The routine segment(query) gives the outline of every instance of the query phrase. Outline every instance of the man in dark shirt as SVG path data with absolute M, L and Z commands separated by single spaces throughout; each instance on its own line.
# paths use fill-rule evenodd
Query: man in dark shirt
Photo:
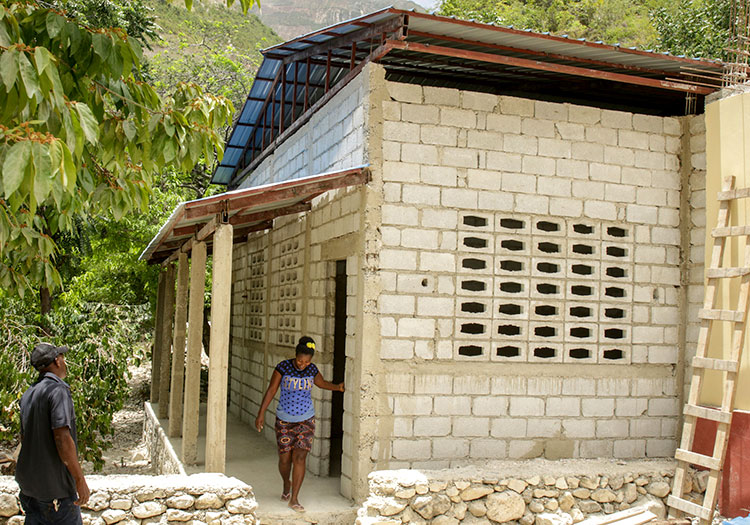
M 26 525 L 80 525 L 82 521 L 80 506 L 88 501 L 90 493 L 77 457 L 76 420 L 69 386 L 63 380 L 68 373 L 64 355 L 68 348 L 55 346 L 49 343 L 38 343 L 31 353 L 31 365 L 40 372 L 39 378 L 24 394 L 20 400 L 21 418 L 21 449 L 16 468 L 16 480 L 20 488 L 20 499 L 26 515 Z

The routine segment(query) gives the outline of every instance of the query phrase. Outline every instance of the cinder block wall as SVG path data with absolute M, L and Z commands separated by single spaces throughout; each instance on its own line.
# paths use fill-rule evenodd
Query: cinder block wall
M 315 200 L 311 212 L 277 219 L 269 232 L 251 234 L 246 242 L 235 246 L 233 268 L 233 302 L 232 306 L 230 411 L 252 426 L 274 369 L 280 361 L 293 357 L 295 344 L 301 335 L 311 335 L 318 343 L 313 361 L 327 381 L 332 379 L 334 322 L 335 260 L 347 258 L 357 247 L 357 242 L 345 243 L 345 251 L 336 251 L 329 243 L 351 236 L 350 240 L 356 241 L 360 227 L 360 194 L 357 188 L 333 191 Z M 308 470 L 319 475 L 328 475 L 331 428 L 331 393 L 314 387 L 313 396 L 316 412 L 316 429 L 313 449 L 308 458 Z M 274 424 L 278 394 L 266 414 L 264 436 L 275 443 Z M 356 256 L 347 266 L 352 282 L 356 277 Z M 354 297 L 357 286 L 350 286 L 349 295 Z M 354 343 L 351 334 L 346 343 L 348 347 Z M 351 436 L 345 436 L 346 443 L 351 443 Z
M 310 120 L 277 148 L 275 152 L 265 159 L 239 187 L 243 188 L 278 182 L 361 165 L 365 163 L 364 140 L 364 123 L 363 100 L 366 95 L 366 85 L 361 75 L 354 79 L 346 86 L 327 104 L 312 116 Z
M 676 119 L 463 91 L 386 82 L 390 99 L 383 102 L 382 143 L 383 167 L 382 249 L 379 254 L 382 288 L 379 300 L 385 412 L 371 456 L 378 468 L 439 467 L 488 458 L 567 457 L 660 457 L 674 454 L 680 395 L 675 367 L 683 365 L 680 342 L 686 320 L 680 306 L 682 231 L 680 222 L 682 122 Z

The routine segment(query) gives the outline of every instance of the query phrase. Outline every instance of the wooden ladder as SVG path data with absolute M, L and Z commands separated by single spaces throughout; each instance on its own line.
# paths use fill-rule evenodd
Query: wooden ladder
M 731 423 L 739 364 L 744 343 L 750 293 L 750 226 L 729 226 L 731 206 L 738 199 L 750 197 L 750 188 L 734 189 L 735 177 L 728 177 L 723 181 L 722 190 L 718 195 L 719 207 L 717 226 L 711 233 L 714 239 L 710 263 L 706 273 L 707 280 L 703 310 L 698 311 L 701 321 L 696 354 L 692 362 L 693 371 L 688 401 L 684 408 L 684 425 L 680 446 L 674 454 L 677 462 L 672 491 L 667 501 L 671 518 L 677 517 L 683 512 L 698 517 L 701 525 L 710 524 L 713 518 L 717 501 L 720 476 L 725 457 Z M 706 357 L 714 321 L 727 321 L 733 323 L 731 354 L 729 359 L 717 359 Z M 718 410 L 698 406 L 704 375 L 706 369 L 720 371 L 725 373 L 721 406 Z M 702 505 L 684 499 L 684 481 L 687 468 L 691 464 L 705 467 L 710 471 Z M 698 417 L 717 422 L 717 431 L 712 457 L 691 452 Z M 741 277 L 741 281 L 736 310 L 715 309 L 715 303 L 720 279 Z M 727 237 L 744 236 L 746 244 L 744 266 L 738 268 L 722 267 L 723 258 Z

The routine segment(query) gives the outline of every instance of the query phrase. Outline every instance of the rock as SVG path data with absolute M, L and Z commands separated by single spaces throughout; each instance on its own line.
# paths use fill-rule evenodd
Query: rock
M 447 482 L 445 481 L 432 481 L 434 482 L 430 482 L 429 487 L 430 492 L 439 492 L 445 490 L 447 486 Z
M 600 478 L 598 477 L 593 477 L 585 476 L 580 481 L 580 486 L 581 486 L 587 489 L 593 490 L 599 488 L 599 484 Z
M 468 505 L 468 509 L 469 513 L 476 517 L 482 517 L 486 515 L 487 511 L 486 505 L 481 501 L 471 501 Z
M 570 514 L 572 518 L 573 523 L 579 523 L 585 519 L 585 517 L 583 513 L 580 509 L 575 508 L 571 510 Z
M 257 504 L 254 500 L 247 498 L 237 498 L 225 502 L 226 509 L 232 514 L 250 514 L 254 513 L 257 508 Z
M 565 511 L 569 511 L 575 504 L 575 499 L 570 492 L 565 492 L 558 500 L 559 506 L 561 510 Z
M 530 478 L 527 478 L 526 481 L 529 485 L 534 486 L 538 485 L 541 481 L 541 477 L 537 475 Z
M 666 513 L 666 508 L 663 501 L 661 499 L 653 498 L 647 498 L 646 503 L 642 506 L 656 515 L 656 519 L 661 520 L 665 519 Z
M 460 522 L 455 518 L 450 517 L 443 515 L 438 516 L 431 521 L 431 525 L 459 525 Z
M 637 486 L 644 486 L 648 484 L 649 483 L 649 479 L 645 476 L 642 475 L 637 478 L 634 481 Z
M 526 489 L 527 485 L 525 481 L 517 479 L 512 479 L 508 481 L 507 487 L 516 492 L 520 494 Z
M 610 514 L 614 512 L 615 510 L 615 506 L 611 503 L 604 503 L 603 505 L 602 503 L 603 510 L 605 514 Z
M 136 518 L 143 519 L 150 518 L 164 513 L 166 509 L 166 506 L 160 503 L 153 501 L 148 501 L 138 505 L 132 509 L 132 513 Z
M 180 509 L 168 508 L 166 514 L 168 521 L 173 521 L 184 522 L 189 521 L 192 517 L 192 513 Z
M 543 481 L 546 486 L 550 486 L 555 485 L 556 481 L 557 481 L 555 477 L 551 476 L 543 476 Z
M 222 507 L 222 501 L 216 494 L 212 493 L 205 493 L 197 498 L 194 504 L 196 509 L 216 509 Z
M 415 489 L 416 493 L 421 495 L 426 494 L 429 492 L 429 487 L 428 485 L 423 483 L 418 483 L 420 484 L 416 484 Z
M 663 481 L 656 481 L 647 485 L 646 488 L 647 492 L 652 495 L 661 498 L 665 497 L 670 492 L 671 488 L 667 482 Z
M 580 488 L 573 490 L 572 494 L 575 498 L 582 499 L 589 499 L 591 495 L 591 491 L 589 489 L 583 488 Z
M 694 484 L 696 492 L 703 493 L 705 492 L 709 475 L 709 471 L 700 471 L 695 474 Z
M 572 525 L 572 519 L 569 515 L 565 514 L 544 513 L 536 516 L 535 525 Z
M 430 519 L 438 515 L 445 514 L 451 507 L 451 503 L 448 497 L 440 494 L 435 494 L 433 495 L 427 495 L 417 496 L 411 504 L 412 509 L 425 519 Z
M 145 489 L 139 491 L 135 494 L 135 498 L 140 502 L 149 501 L 160 498 L 164 498 L 167 496 L 165 491 L 162 489 L 151 490 Z
M 7 525 L 24 525 L 26 519 L 22 516 L 12 516 L 14 517 L 10 517 L 7 521 Z
M 470 482 L 461 480 L 463 481 L 455 481 L 454 484 L 459 491 L 462 491 L 469 487 L 471 484 Z
M 531 525 L 535 523 L 536 515 L 527 511 L 521 519 L 520 517 L 519 524 L 522 525 Z
M 166 501 L 167 506 L 171 508 L 182 509 L 187 509 L 192 507 L 195 503 L 195 499 L 193 496 L 186 494 L 178 495 L 168 498 Z
M 579 507 L 581 511 L 585 514 L 591 514 L 602 511 L 602 508 L 600 504 L 594 501 L 588 500 L 584 500 L 579 502 Z
M 599 483 L 600 488 L 606 488 L 609 483 L 609 478 L 605 476 L 600 479 L 600 485 Z
M 532 512 L 536 514 L 540 513 L 544 511 L 544 507 L 543 503 L 537 500 L 532 500 L 528 505 L 528 509 Z
M 392 516 L 400 513 L 407 507 L 407 503 L 398 501 L 394 498 L 383 498 L 382 505 L 379 509 L 380 514 L 384 516 Z
M 494 489 L 491 487 L 483 485 L 479 486 L 472 486 L 467 488 L 461 492 L 460 496 L 463 501 L 473 501 L 488 495 L 489 494 L 494 493 Z
M 461 502 L 453 506 L 452 511 L 453 516 L 460 521 L 464 519 L 465 516 L 468 509 L 468 504 Z
M 578 488 L 580 483 L 578 478 L 574 477 L 566 477 L 566 481 L 569 486 L 569 488 L 574 489 Z
M 101 511 L 109 507 L 109 495 L 105 492 L 97 491 L 92 493 L 88 501 L 84 507 L 97 512 Z
M 107 525 L 110 525 L 121 521 L 128 515 L 124 510 L 117 510 L 109 509 L 102 513 L 101 517 Z
M 7 517 L 14 516 L 20 512 L 20 509 L 18 501 L 15 495 L 3 493 L 4 494 L 0 494 L 0 516 Z
M 610 490 L 606 489 L 599 489 L 594 491 L 591 495 L 591 499 L 600 503 L 608 503 L 616 500 L 616 494 Z
M 646 495 L 647 493 L 646 489 L 645 488 L 641 486 L 637 486 L 636 490 L 637 490 L 638 493 L 642 495 Z
M 502 493 L 494 493 L 487 496 L 486 504 L 487 508 L 487 517 L 492 520 L 501 523 L 521 518 L 524 514 L 526 509 L 526 505 L 522 497 L 517 493 L 513 491 L 507 491 Z
M 555 485 L 556 488 L 562 490 L 567 490 L 570 488 L 565 478 L 561 477 L 556 480 Z
M 110 502 L 110 508 L 117 510 L 129 510 L 132 506 L 132 500 L 123 498 L 119 498 L 117 499 L 112 499 Z
M 451 486 L 447 488 L 445 492 L 447 496 L 451 497 L 459 495 L 459 491 L 455 486 Z
M 625 481 L 623 477 L 621 476 L 617 476 L 609 480 L 609 487 L 613 490 L 618 490 L 624 485 Z
M 394 496 L 398 498 L 410 500 L 409 499 L 416 495 L 416 489 L 412 487 L 406 488 L 400 489 L 395 491 Z
M 545 504 L 545 508 L 553 512 L 557 511 L 559 507 L 559 502 L 555 499 L 548 499 Z
M 555 499 L 559 495 L 559 491 L 555 489 L 556 490 L 544 489 L 535 489 L 533 492 L 533 496 L 536 498 L 554 497 Z
M 147 451 L 143 450 L 137 450 L 132 454 L 131 459 L 134 463 L 135 462 L 147 461 L 149 459 Z

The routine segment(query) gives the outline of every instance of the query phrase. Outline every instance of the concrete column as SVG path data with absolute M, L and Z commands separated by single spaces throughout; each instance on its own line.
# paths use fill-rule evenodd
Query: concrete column
M 173 356 L 171 372 L 168 436 L 173 437 L 179 436 L 182 430 L 183 404 L 183 391 L 185 368 L 185 349 L 187 314 L 187 299 L 189 270 L 188 265 L 188 257 L 186 253 L 180 253 L 178 260 L 177 281 L 177 289 L 175 313 L 173 347 Z
M 211 315 L 211 331 L 207 420 L 206 459 L 206 471 L 223 473 L 225 469 L 226 449 L 227 389 L 228 374 L 231 294 L 233 231 L 231 224 L 221 224 L 214 233 L 213 254 L 213 271 Z
M 188 316 L 187 351 L 182 437 L 182 459 L 185 464 L 195 464 L 197 460 L 197 443 L 199 430 L 201 350 L 202 346 L 203 320 L 206 256 L 206 243 L 197 241 L 193 246 L 191 254 L 189 310 Z
M 170 379 L 170 373 L 171 369 L 170 364 L 172 337 L 172 324 L 174 315 L 175 285 L 175 268 L 173 264 L 168 264 L 165 276 L 164 308 L 161 326 L 161 345 L 160 372 L 158 406 L 158 417 L 161 419 L 167 418 L 168 414 Z
M 154 336 L 152 351 L 152 365 L 151 378 L 150 401 L 152 403 L 158 402 L 159 390 L 162 337 L 161 339 L 164 310 L 165 294 L 165 273 L 160 271 L 158 279 L 157 302 L 156 306 Z

